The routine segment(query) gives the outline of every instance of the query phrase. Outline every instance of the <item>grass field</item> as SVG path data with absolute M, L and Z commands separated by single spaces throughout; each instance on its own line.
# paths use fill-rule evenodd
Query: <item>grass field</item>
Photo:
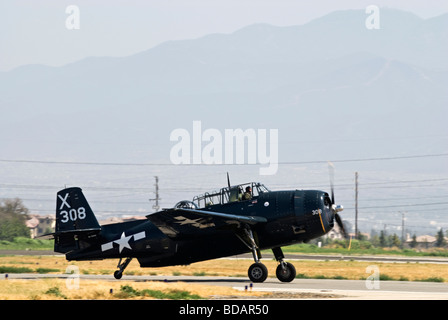
M 283 252 L 288 253 L 317 254 L 333 254 L 354 255 L 386 255 L 411 256 L 427 256 L 448 257 L 448 248 L 411 249 L 401 249 L 394 247 L 381 248 L 372 246 L 368 241 L 351 240 L 349 250 L 347 247 L 349 243 L 346 241 L 339 241 L 327 246 L 322 247 L 312 244 L 298 244 L 287 246 L 282 248 Z M 0 240 L 0 250 L 48 250 L 52 251 L 54 247 L 54 240 L 31 239 L 29 238 L 18 237 L 11 241 Z
M 448 268 L 442 264 L 416 263 L 388 263 L 351 261 L 325 261 L 304 260 L 292 262 L 296 268 L 298 278 L 319 278 L 361 280 L 365 279 L 370 275 L 366 270 L 369 265 L 376 265 L 379 269 L 381 278 L 385 280 L 420 281 L 427 281 L 448 282 Z M 80 274 L 101 274 L 112 275 L 117 268 L 117 260 L 83 261 L 75 261 L 69 262 L 62 256 L 0 256 L 0 273 L 66 273 L 67 267 L 74 265 L 78 266 Z M 247 277 L 247 269 L 254 262 L 250 259 L 217 259 L 192 264 L 187 266 L 180 266 L 157 268 L 141 268 L 136 260 L 132 260 L 124 272 L 128 275 L 169 275 L 222 276 Z M 275 277 L 276 261 L 266 259 L 262 261 L 268 268 L 270 276 Z
M 179 282 L 172 282 L 168 283 L 153 281 L 149 282 L 121 281 L 81 280 L 78 288 L 68 287 L 65 279 L 42 279 L 38 281 L 34 280 L 1 280 L 0 285 L 0 300 L 56 300 L 61 299 L 65 300 L 80 299 L 84 299 L 88 300 L 95 299 L 105 300 L 112 299 L 174 299 L 178 300 L 183 299 L 209 299 L 217 297 L 250 297 L 265 296 L 265 293 L 255 292 L 242 292 L 231 288 L 214 286 L 197 285 L 195 284 Z
M 134 299 L 198 299 L 202 298 L 207 299 L 217 296 L 261 296 L 267 293 L 244 292 L 222 287 L 198 285 L 180 282 L 176 283 L 123 281 L 116 282 L 106 281 L 83 280 L 79 290 L 67 289 L 66 280 L 62 279 L 26 280 L 6 280 L 3 274 L 0 278 L 0 299 Z M 297 270 L 297 278 L 318 278 L 360 280 L 365 279 L 371 275 L 367 268 L 372 265 L 376 265 L 380 273 L 380 280 L 425 281 L 448 282 L 448 269 L 446 265 L 438 264 L 408 263 L 379 263 L 352 261 L 318 261 L 306 260 L 293 262 Z M 80 274 L 103 274 L 112 275 L 116 268 L 117 260 L 67 262 L 63 256 L 0 256 L 0 273 L 49 273 L 60 274 L 68 272 L 68 266 L 76 265 Z M 138 262 L 133 260 L 125 271 L 125 275 L 160 275 L 179 276 L 184 275 L 207 276 L 226 276 L 247 277 L 247 268 L 254 262 L 244 259 L 219 259 L 183 266 L 156 268 L 140 268 Z M 278 262 L 271 260 L 263 260 L 271 277 L 275 277 L 275 269 Z

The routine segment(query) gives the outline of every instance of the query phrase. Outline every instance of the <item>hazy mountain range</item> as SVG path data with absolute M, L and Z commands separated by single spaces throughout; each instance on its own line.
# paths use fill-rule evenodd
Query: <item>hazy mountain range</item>
M 112 162 L 169 162 L 169 152 L 174 143 L 169 140 L 170 132 L 177 128 L 192 129 L 192 120 L 201 120 L 203 129 L 210 128 L 259 128 L 279 130 L 279 161 L 301 161 L 444 153 L 448 151 L 446 140 L 448 112 L 448 14 L 424 20 L 410 13 L 389 9 L 380 9 L 381 26 L 379 30 L 365 28 L 366 12 L 356 10 L 335 12 L 300 26 L 279 27 L 266 24 L 251 25 L 229 34 L 212 34 L 196 39 L 166 42 L 138 54 L 122 58 L 92 57 L 61 67 L 28 65 L 0 74 L 0 147 L 2 159 L 16 159 Z M 447 173 L 446 166 L 438 164 L 430 169 L 443 174 Z

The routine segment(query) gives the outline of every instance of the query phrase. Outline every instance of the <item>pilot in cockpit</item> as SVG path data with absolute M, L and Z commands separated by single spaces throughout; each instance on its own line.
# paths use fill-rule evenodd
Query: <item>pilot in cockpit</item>
M 252 190 L 250 186 L 247 186 L 245 190 L 245 193 L 243 195 L 243 200 L 251 200 L 252 196 Z

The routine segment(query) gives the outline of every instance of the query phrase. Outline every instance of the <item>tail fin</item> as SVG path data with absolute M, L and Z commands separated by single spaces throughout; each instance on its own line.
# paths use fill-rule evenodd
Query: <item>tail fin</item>
M 56 233 L 85 230 L 100 229 L 100 226 L 95 216 L 82 192 L 81 188 L 75 187 L 62 190 L 57 193 L 56 218 Z
M 56 209 L 56 224 L 54 236 L 55 238 L 55 251 L 58 252 L 65 253 L 76 249 L 80 249 L 80 240 L 90 237 L 94 234 L 100 233 L 101 227 L 82 192 L 81 188 L 75 187 L 60 190 L 57 194 Z

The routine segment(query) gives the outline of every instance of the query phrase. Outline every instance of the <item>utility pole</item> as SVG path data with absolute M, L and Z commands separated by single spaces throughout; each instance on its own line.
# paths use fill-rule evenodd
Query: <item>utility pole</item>
M 359 238 L 358 237 L 358 172 L 355 172 L 355 239 Z
M 156 180 L 155 187 L 155 191 L 156 197 L 153 199 L 149 199 L 149 201 L 155 201 L 155 203 L 152 207 L 155 211 L 155 212 L 159 211 L 160 207 L 159 204 L 159 200 L 161 200 L 159 196 L 159 191 L 158 180 L 159 182 L 158 176 L 155 176 L 155 182 Z
M 402 216 L 402 238 L 401 236 L 402 240 L 402 248 L 404 247 L 405 239 L 405 212 L 401 212 Z

